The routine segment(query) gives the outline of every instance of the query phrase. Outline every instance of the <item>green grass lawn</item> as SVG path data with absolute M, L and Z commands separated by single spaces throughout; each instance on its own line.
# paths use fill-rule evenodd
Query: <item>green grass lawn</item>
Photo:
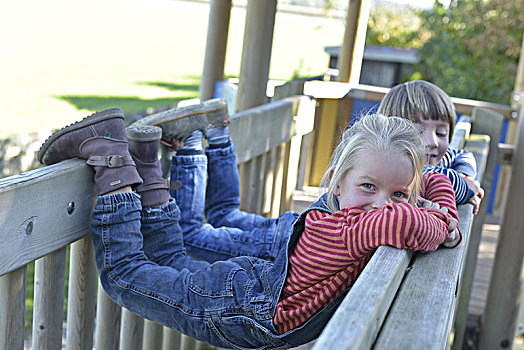
M 84 1 L 50 0 L 44 2 L 32 1 L 30 6 L 14 1 L 0 3 L 0 29 L 4 34 L 0 48 L 0 137 L 31 131 L 46 131 L 66 125 L 83 117 L 88 113 L 108 107 L 122 107 L 126 113 L 143 111 L 147 108 L 176 104 L 178 100 L 196 97 L 204 60 L 209 3 L 169 0 L 136 0 L 131 2 L 122 0 L 102 0 Z M 327 66 L 328 58 L 323 46 L 340 44 L 343 36 L 343 23 L 339 20 L 282 13 L 278 13 L 276 18 L 270 75 L 271 79 L 287 80 L 297 74 L 304 76 L 322 74 Z M 225 72 L 228 76 L 239 76 L 245 13 L 245 8 L 232 7 Z
M 111 107 L 120 107 L 127 113 L 142 112 L 149 108 L 158 108 L 175 105 L 181 100 L 197 97 L 205 50 L 209 5 L 201 2 L 166 0 L 94 0 L 86 1 L 48 0 L 29 3 L 13 1 L 0 3 L 0 31 L 10 34 L 2 37 L 0 48 L 0 139 L 20 133 L 41 131 L 48 132 L 80 119 L 90 112 Z M 322 74 L 327 67 L 328 59 L 323 46 L 340 45 L 343 35 L 343 23 L 339 20 L 284 13 L 278 13 L 276 19 L 270 73 L 270 79 L 288 80 L 295 75 L 306 76 Z M 229 76 L 239 76 L 245 15 L 245 8 L 232 7 L 225 72 Z M 30 332 L 32 317 L 34 263 L 28 264 L 26 322 L 26 330 Z

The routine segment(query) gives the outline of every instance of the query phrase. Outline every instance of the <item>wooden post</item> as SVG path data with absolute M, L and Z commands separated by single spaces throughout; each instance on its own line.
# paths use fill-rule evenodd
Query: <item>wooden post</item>
M 275 19 L 276 11 L 276 0 L 248 0 L 246 15 L 243 43 L 241 65 L 239 77 L 239 84 L 235 110 L 240 111 L 254 107 L 263 104 L 267 102 L 266 88 L 269 77 L 269 71 Z
M 453 341 L 453 349 L 458 350 L 462 349 L 463 342 L 466 328 L 469 303 L 473 284 L 475 269 L 478 257 L 478 253 L 482 232 L 487 210 L 488 201 L 491 195 L 491 190 L 495 165 L 497 161 L 497 149 L 504 119 L 502 115 L 491 110 L 480 108 L 474 108 L 472 116 L 473 121 L 472 130 L 473 134 L 489 135 L 489 152 L 484 172 L 481 183 L 482 187 L 485 191 L 485 197 L 482 201 L 478 212 L 473 222 L 467 252 L 465 264 L 462 276 L 462 280 L 454 327 L 455 333 Z
M 517 128 L 513 128 L 511 124 L 508 133 L 508 140 L 514 140 L 515 147 L 512 159 L 511 171 L 507 188 L 504 192 L 505 198 L 498 244 L 489 288 L 484 317 L 485 321 L 482 327 L 479 342 L 479 349 L 497 349 L 510 347 L 513 341 L 515 326 L 518 314 L 522 289 L 521 274 L 524 255 L 524 242 L 522 229 L 524 225 L 524 218 L 522 214 L 521 200 L 524 196 L 524 186 L 522 180 L 524 173 L 524 117 L 524 49 L 524 37 L 523 39 L 515 84 L 515 90 L 512 107 L 520 110 Z
M 204 64 L 199 93 L 200 99 L 203 101 L 214 97 L 215 86 L 216 82 L 224 79 L 224 69 L 228 36 L 229 25 L 232 0 L 212 0 L 210 6 L 206 47 Z
M 346 24 L 343 42 L 337 65 L 339 70 L 338 77 L 338 81 L 355 84 L 359 83 L 361 69 L 366 35 L 367 25 L 371 4 L 371 0 L 350 0 L 348 6 Z
M 25 307 L 26 285 L 26 276 L 27 266 L 22 267 L 0 277 L 0 349 L 9 349 L 20 350 L 24 348 L 24 325 Z
M 62 345 L 62 329 L 64 314 L 65 269 L 66 263 L 66 248 L 64 247 L 48 255 L 43 257 L 35 262 L 34 297 L 33 320 L 32 345 L 34 349 L 61 349 Z
M 515 324 L 519 307 L 522 283 L 521 282 L 521 273 L 524 254 L 524 237 L 523 233 L 524 219 L 522 212 L 522 198 L 524 198 L 524 183 L 522 179 L 524 175 L 524 124 L 524 103 L 520 111 L 515 147 L 510 176 L 506 193 L 505 205 L 503 211 L 500 233 L 491 279 L 486 306 L 485 319 L 480 336 L 479 349 L 501 349 L 511 347 L 514 335 Z

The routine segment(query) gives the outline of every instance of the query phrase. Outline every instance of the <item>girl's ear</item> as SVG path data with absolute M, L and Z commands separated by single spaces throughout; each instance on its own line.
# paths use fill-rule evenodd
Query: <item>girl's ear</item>
M 339 184 L 335 184 L 337 185 L 334 187 L 333 194 L 336 196 L 340 196 L 340 186 Z M 329 181 L 332 181 L 333 173 L 334 175 L 334 169 L 331 169 L 329 173 Z

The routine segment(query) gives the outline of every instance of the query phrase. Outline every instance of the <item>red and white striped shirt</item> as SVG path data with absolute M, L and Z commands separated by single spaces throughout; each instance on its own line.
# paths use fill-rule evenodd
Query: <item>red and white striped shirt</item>
M 448 216 L 435 209 L 418 209 L 407 203 L 385 205 L 380 209 L 368 211 L 358 207 L 344 208 L 332 214 L 319 210 L 312 210 L 306 215 L 305 229 L 294 250 L 290 252 L 288 272 L 273 321 L 280 334 L 284 333 L 299 326 L 305 322 L 314 314 L 332 301 L 342 292 L 353 284 L 377 248 L 382 245 L 389 245 L 401 249 L 409 249 L 423 251 L 434 251 L 448 235 L 449 216 L 458 219 L 453 188 L 447 176 L 435 173 L 430 173 L 423 176 L 421 193 L 422 197 L 448 208 Z

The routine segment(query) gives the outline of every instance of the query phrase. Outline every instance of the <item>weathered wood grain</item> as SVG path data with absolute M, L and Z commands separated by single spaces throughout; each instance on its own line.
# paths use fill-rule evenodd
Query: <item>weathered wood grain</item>
M 62 349 L 62 329 L 64 314 L 64 303 L 66 260 L 66 248 L 64 247 L 35 261 L 35 268 L 34 291 L 32 345 L 34 349 Z
M 413 253 L 407 250 L 401 250 L 391 247 L 383 246 L 379 247 L 329 322 L 313 347 L 314 350 L 333 349 L 369 349 L 375 340 L 385 317 L 400 285 Z
M 68 160 L 55 165 L 49 166 L 6 178 L 0 180 L 0 246 L 2 250 L 0 257 L 0 276 L 67 245 L 89 233 L 89 227 L 91 220 L 91 212 L 96 194 L 92 170 L 81 160 Z

